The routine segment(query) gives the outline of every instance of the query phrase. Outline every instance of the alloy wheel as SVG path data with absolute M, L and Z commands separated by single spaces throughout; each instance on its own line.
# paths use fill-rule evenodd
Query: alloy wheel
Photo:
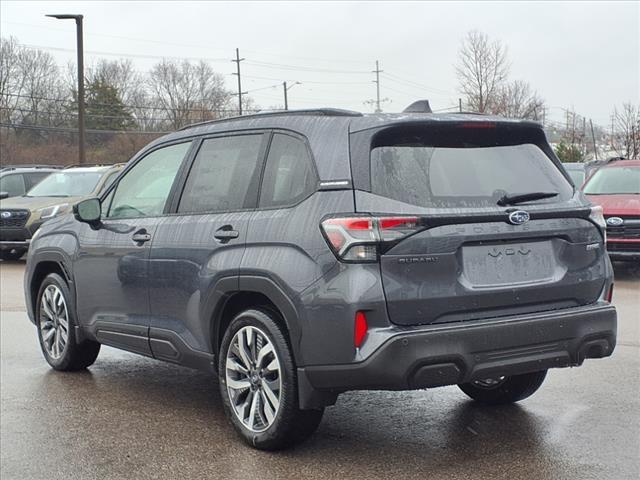
M 69 319 L 67 306 L 62 291 L 55 285 L 48 285 L 43 292 L 41 297 L 39 318 L 42 342 L 47 354 L 52 358 L 57 360 L 62 356 L 68 341 L 69 331 Z
M 246 428 L 253 432 L 263 432 L 272 425 L 279 411 L 282 388 L 281 366 L 273 344 L 262 330 L 253 326 L 245 326 L 237 331 L 231 341 L 226 357 L 225 372 L 227 391 L 234 414 Z

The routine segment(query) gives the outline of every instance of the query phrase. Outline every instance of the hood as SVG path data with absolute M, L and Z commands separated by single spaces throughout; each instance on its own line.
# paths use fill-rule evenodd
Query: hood
M 599 205 L 603 207 L 605 217 L 612 216 L 636 216 L 640 217 L 640 195 L 636 194 L 617 194 L 613 195 L 586 195 L 589 200 L 596 205 Z
M 0 200 L 0 209 L 24 209 L 32 211 L 38 209 L 63 204 L 73 205 L 83 199 L 85 197 L 31 197 L 21 196 L 19 197 L 14 197 L 2 200 Z

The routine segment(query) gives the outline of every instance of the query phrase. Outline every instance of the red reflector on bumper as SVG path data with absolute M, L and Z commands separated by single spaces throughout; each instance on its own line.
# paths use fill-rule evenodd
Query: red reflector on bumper
M 607 300 L 610 304 L 612 301 L 614 287 L 614 284 L 611 284 L 606 296 L 606 302 Z
M 366 336 L 368 328 L 366 317 L 364 312 L 358 311 L 355 316 L 354 344 L 356 348 L 359 348 L 362 344 Z

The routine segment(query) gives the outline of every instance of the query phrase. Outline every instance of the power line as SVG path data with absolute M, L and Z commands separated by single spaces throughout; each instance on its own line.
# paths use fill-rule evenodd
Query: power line
M 220 51 L 226 51 L 227 49 L 211 47 L 207 45 L 182 43 L 171 42 L 146 38 L 124 36 L 109 34 L 90 32 L 85 33 L 88 36 L 111 38 L 148 43 L 174 46 L 192 48 L 197 48 Z M 362 60 L 326 58 L 305 56 L 286 55 L 246 49 L 243 51 L 255 54 L 282 58 L 286 58 L 315 61 L 330 63 L 358 63 L 364 65 L 369 63 Z M 66 31 L 66 29 L 57 28 L 46 26 L 17 22 L 9 22 L 2 22 L 12 25 L 24 26 L 55 31 Z
M 251 61 L 247 60 L 247 64 L 260 68 L 267 68 L 283 70 L 289 70 L 313 72 L 341 74 L 369 74 L 371 71 L 351 70 L 343 70 L 320 68 L 316 68 L 307 66 L 283 64 L 277 63 L 256 61 L 256 60 Z
M 62 133 L 76 133 L 79 131 L 75 128 L 59 127 L 31 126 L 32 125 L 23 125 L 11 123 L 5 123 L 0 123 L 0 127 L 19 129 L 23 129 L 39 131 L 50 131 Z M 110 130 L 88 129 L 85 132 L 95 134 L 107 133 L 124 134 L 132 134 L 155 135 L 165 135 L 163 134 L 173 133 L 169 131 L 144 131 L 122 130 Z
M 133 53 L 111 52 L 89 50 L 85 50 L 85 54 L 109 56 L 115 56 L 129 58 L 137 58 L 161 60 L 166 59 L 197 61 L 221 62 L 225 62 L 228 60 L 224 58 L 200 57 L 190 57 L 182 56 L 160 55 L 138 54 Z M 57 47 L 26 44 L 17 44 L 18 46 L 29 49 L 36 50 L 54 51 L 75 52 L 75 50 L 71 49 Z
M 420 84 L 419 83 L 404 79 L 396 75 L 391 74 L 387 72 L 382 75 L 387 79 L 395 83 L 402 84 L 407 87 L 412 88 L 423 90 L 431 91 L 435 93 L 441 93 L 439 94 L 449 95 L 452 93 L 444 90 Z
M 121 103 L 116 104 L 110 103 L 88 102 L 93 106 L 115 107 L 113 106 L 122 107 L 128 109 L 150 110 L 173 111 L 190 111 L 201 112 L 203 107 L 197 108 L 176 108 L 156 106 L 150 106 L 136 105 Z M 70 98 L 52 98 L 39 96 L 5 93 L 4 96 L 15 97 L 29 99 L 55 102 L 62 103 L 70 103 L 74 100 Z M 207 109 L 210 110 L 214 110 L 217 112 L 237 112 L 237 109 Z M 207 103 L 203 100 L 194 100 L 193 103 Z

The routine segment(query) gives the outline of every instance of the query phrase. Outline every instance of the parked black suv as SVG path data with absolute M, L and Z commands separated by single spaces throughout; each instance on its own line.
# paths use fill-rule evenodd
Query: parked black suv
M 79 370 L 94 363 L 102 343 L 170 362 L 218 373 L 225 409 L 236 429 L 250 445 L 263 449 L 280 448 L 308 437 L 319 424 L 325 406 L 332 405 L 341 392 L 357 389 L 417 389 L 456 384 L 473 399 L 488 404 L 515 402 L 536 392 L 549 368 L 581 365 L 585 359 L 611 356 L 616 338 L 616 310 L 611 306 L 612 270 L 604 248 L 602 210 L 589 204 L 571 182 L 536 123 L 475 115 L 414 113 L 369 115 L 329 109 L 254 115 L 196 125 L 158 139 L 133 158 L 117 181 L 97 199 L 84 200 L 74 207 L 74 214 L 51 220 L 32 239 L 25 278 L 26 301 L 47 362 L 56 370 Z

